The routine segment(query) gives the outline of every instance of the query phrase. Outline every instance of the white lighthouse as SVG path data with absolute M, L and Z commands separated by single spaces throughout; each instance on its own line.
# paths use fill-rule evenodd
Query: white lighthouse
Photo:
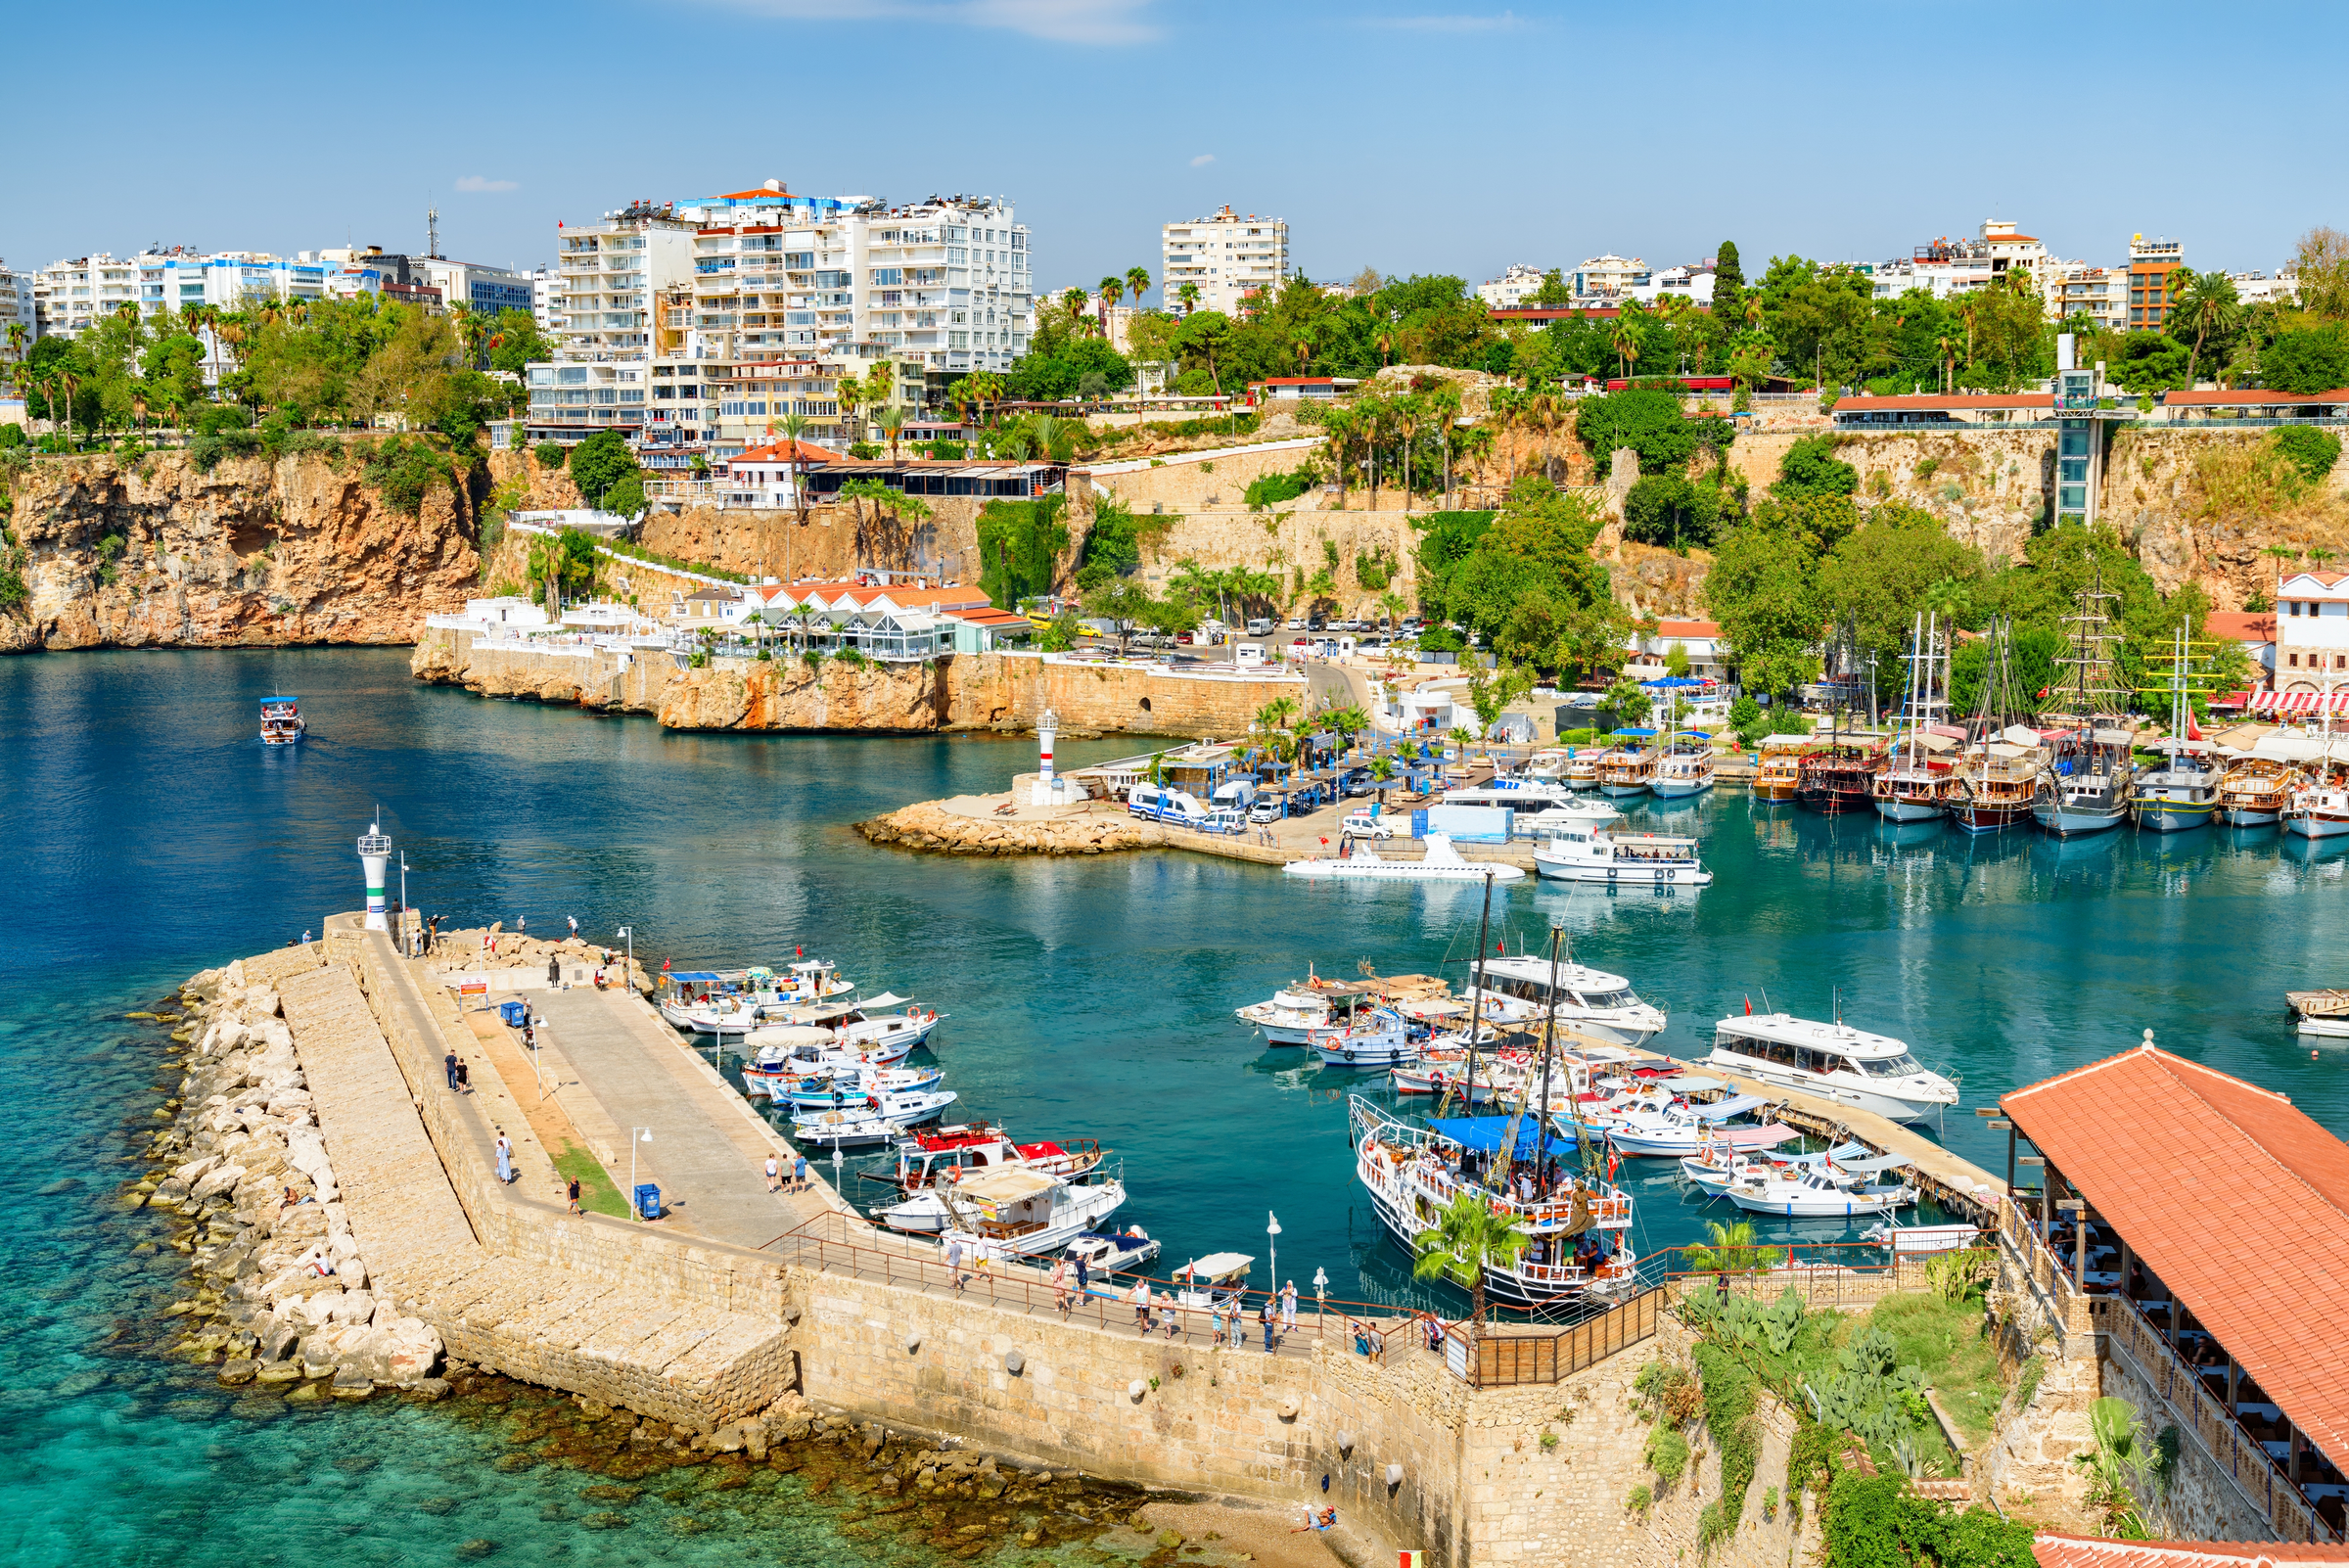
M 392 840 L 381 833 L 379 821 L 357 839 L 357 852 L 363 863 L 366 882 L 366 900 L 365 929 L 373 931 L 388 931 L 386 889 L 387 870 L 392 849 Z
M 1046 706 L 1038 715 L 1036 727 L 1039 744 L 1039 769 L 1032 800 L 1034 806 L 1049 806 L 1054 804 L 1054 778 L 1053 758 L 1058 716 Z

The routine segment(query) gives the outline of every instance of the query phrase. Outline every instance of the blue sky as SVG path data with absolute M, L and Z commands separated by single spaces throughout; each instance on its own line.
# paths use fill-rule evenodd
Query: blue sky
M 438 207 L 445 253 L 505 265 L 551 259 L 557 219 L 581 221 L 636 197 L 682 198 L 781 177 L 793 190 L 908 200 L 957 190 L 1010 195 L 1034 233 L 1039 282 L 1053 288 L 1158 261 L 1158 225 L 1229 205 L 1290 221 L 1294 259 L 1314 276 L 1451 271 L 1476 282 L 1517 259 L 1558 266 L 1609 250 L 1669 265 L 1736 240 L 1750 276 L 1774 253 L 1875 261 L 1994 215 L 2013 219 L 2067 257 L 2122 261 L 2133 230 L 2183 238 L 2189 265 L 2274 268 L 2312 223 L 2349 227 L 2349 161 L 2337 156 L 2337 64 L 2349 54 L 2349 8 L 2284 5 L 2245 14 L 2160 4 L 1961 8 L 1914 3 L 1567 7 L 1518 0 L 1501 9 L 1296 0 L 580 0 L 563 5 L 252 6 L 234 14 L 121 0 L 96 30 L 71 8 L 32 7 L 12 23 L 0 253 L 13 267 L 158 242 L 285 252 L 351 242 L 421 252 L 426 207 Z

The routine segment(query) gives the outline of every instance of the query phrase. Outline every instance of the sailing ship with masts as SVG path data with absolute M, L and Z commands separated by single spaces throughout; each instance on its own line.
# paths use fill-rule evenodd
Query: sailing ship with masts
M 1859 654 L 1854 630 L 1847 622 L 1829 645 L 1829 676 L 1820 683 L 1831 692 L 1836 715 L 1825 740 L 1803 754 L 1798 763 L 1794 801 L 1800 807 L 1828 813 L 1869 809 L 1872 803 L 1874 779 L 1886 762 L 1875 733 L 1849 733 L 1842 729 L 1842 715 L 1847 699 L 1855 709 L 1863 693 L 1873 717 L 1875 698 L 1872 677 Z
M 1989 629 L 1982 686 L 1975 713 L 1966 724 L 1970 742 L 1954 768 L 1947 798 L 1948 814 L 1956 824 L 1968 833 L 1993 833 L 2031 819 L 2040 774 L 2048 756 L 2036 731 L 2023 722 L 2033 715 L 2012 672 L 2013 626 L 2011 618 L 1994 619 Z
M 2122 634 L 2113 626 L 2110 606 L 2120 595 L 2103 587 L 2100 563 L 2092 563 L 2091 578 L 2077 593 L 2075 613 L 2064 621 L 2071 629 L 2070 649 L 2057 663 L 2070 672 L 2058 695 L 2060 731 L 2041 774 L 2033 806 L 2034 818 L 2043 829 L 2063 838 L 2116 829 L 2128 815 L 2135 780 L 2131 732 L 2124 721 L 2125 700 L 2115 672 L 2116 652 Z
M 1951 765 L 1944 756 L 1955 744 L 1951 736 L 1941 732 L 1948 715 L 1949 636 L 1941 630 L 1936 613 L 1917 616 L 1906 661 L 1909 670 L 1898 735 L 1889 749 L 1886 767 L 1874 776 L 1871 787 L 1876 811 L 1897 824 L 1929 820 L 1944 813 L 1951 785 Z
M 2149 659 L 2161 683 L 2150 690 L 2163 692 L 2171 698 L 2170 733 L 2152 745 L 2165 759 L 2162 765 L 2142 772 L 2135 779 L 2132 798 L 2134 815 L 2141 830 L 2180 831 L 2208 825 L 2219 808 L 2223 773 L 2194 722 L 2190 699 L 2210 694 L 2208 664 L 2197 669 L 2192 650 L 2199 645 L 2188 640 L 2187 623 L 2182 621 L 2174 636 L 2172 651 Z

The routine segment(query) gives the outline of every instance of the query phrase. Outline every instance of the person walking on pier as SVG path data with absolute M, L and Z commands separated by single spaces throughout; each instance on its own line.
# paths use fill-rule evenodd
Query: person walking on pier
M 802 1193 L 808 1191 L 807 1163 L 804 1152 L 797 1152 L 793 1162 L 794 1182 L 794 1191 Z
M 512 1145 L 501 1128 L 497 1132 L 494 1146 L 500 1184 L 510 1184 L 512 1179 Z
M 570 1178 L 567 1185 L 569 1213 L 576 1216 L 581 1214 L 579 1202 L 581 1187 L 579 1179 L 576 1176 Z
M 764 1164 L 764 1170 L 769 1195 L 779 1194 L 782 1188 L 779 1160 L 771 1150 L 766 1157 Z
M 959 1293 L 964 1289 L 964 1277 L 961 1265 L 963 1253 L 960 1237 L 949 1236 L 944 1251 L 945 1262 L 954 1290 Z
M 459 1091 L 468 1094 L 472 1093 L 469 1081 L 469 1064 L 460 1056 L 455 1066 L 456 1085 Z
M 1151 1328 L 1151 1295 L 1147 1277 L 1137 1280 L 1130 1297 L 1136 1311 L 1138 1331 L 1141 1337 L 1147 1338 Z
M 1069 1289 L 1070 1277 L 1070 1262 L 1065 1256 L 1056 1260 L 1050 1279 L 1055 1295 L 1055 1306 L 1065 1319 L 1070 1315 L 1072 1301 Z
M 453 1091 L 458 1087 L 458 1059 L 452 1048 L 447 1053 L 444 1059 L 444 1068 L 448 1088 Z
M 1273 1296 L 1268 1293 L 1260 1313 L 1265 1352 L 1269 1353 L 1274 1350 L 1274 1335 L 1278 1314 Z

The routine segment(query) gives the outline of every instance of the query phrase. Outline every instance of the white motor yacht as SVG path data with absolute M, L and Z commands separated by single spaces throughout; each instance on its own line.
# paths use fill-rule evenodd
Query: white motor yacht
M 1350 855 L 1339 857 L 1316 857 L 1288 862 L 1283 869 L 1287 875 L 1341 880 L 1404 883 L 1433 881 L 1475 882 L 1491 878 L 1497 882 L 1512 882 L 1524 879 L 1526 872 L 1516 865 L 1491 862 L 1470 862 L 1460 855 L 1447 835 L 1431 833 L 1424 837 L 1425 853 L 1420 860 L 1384 860 L 1365 845 L 1357 845 Z
M 1602 831 L 1583 824 L 1543 824 L 1537 829 L 1534 858 L 1537 875 L 1543 879 L 1636 887 L 1705 887 L 1714 879 L 1698 858 L 1696 839 L 1689 837 Z
M 1309 1044 L 1327 1066 L 1385 1068 L 1416 1060 L 1418 1049 L 1402 1015 L 1391 1007 L 1378 1007 L 1358 1015 L 1345 1025 L 1309 1031 Z
M 1806 1020 L 1782 1013 L 1727 1017 L 1718 1021 L 1709 1065 L 1770 1084 L 1869 1111 L 1900 1123 L 1917 1123 L 1958 1102 L 1957 1083 L 1920 1065 L 1903 1040 L 1854 1029 L 1842 1023 Z
M 873 1216 L 891 1228 L 913 1234 L 944 1235 L 960 1233 L 967 1239 L 1024 1257 L 1057 1250 L 1113 1214 L 1126 1200 L 1127 1192 L 1118 1178 L 1075 1182 L 1033 1167 L 1009 1166 L 976 1175 L 958 1183 L 933 1183 L 892 1206 L 875 1210 Z
M 1334 1019 L 1375 1002 L 1373 988 L 1359 983 L 1320 979 L 1310 972 L 1307 982 L 1292 982 L 1266 1001 L 1235 1009 L 1236 1017 L 1253 1025 L 1270 1045 L 1304 1046 L 1312 1029 L 1328 1027 Z
M 2349 788 L 2344 788 L 2339 774 L 2324 782 L 2309 784 L 2294 790 L 2280 816 L 2283 833 L 2314 840 L 2349 834 Z
M 1781 1173 L 1750 1170 L 1724 1192 L 1741 1210 L 1791 1218 L 1824 1218 L 1883 1215 L 1917 1202 L 1917 1190 L 1903 1181 L 1867 1182 L 1865 1176 L 1907 1166 L 1910 1162 L 1903 1156 L 1889 1156 L 1838 1166 L 1831 1163 Z
M 1561 1028 L 1610 1045 L 1636 1046 L 1664 1031 L 1666 1013 L 1640 1000 L 1625 978 L 1568 962 L 1557 968 L 1556 1016 Z M 1547 1016 L 1551 1000 L 1551 963 L 1546 957 L 1525 955 L 1486 959 L 1479 967 L 1488 1016 L 1523 1020 Z M 1468 998 L 1473 999 L 1478 989 L 1472 984 Z
M 1581 801 L 1562 781 L 1544 778 L 1497 776 L 1484 784 L 1449 789 L 1442 795 L 1441 805 L 1510 808 L 1521 817 L 1547 818 L 1569 812 L 1588 812 L 1593 803 Z M 1615 814 L 1610 807 L 1607 814 Z

